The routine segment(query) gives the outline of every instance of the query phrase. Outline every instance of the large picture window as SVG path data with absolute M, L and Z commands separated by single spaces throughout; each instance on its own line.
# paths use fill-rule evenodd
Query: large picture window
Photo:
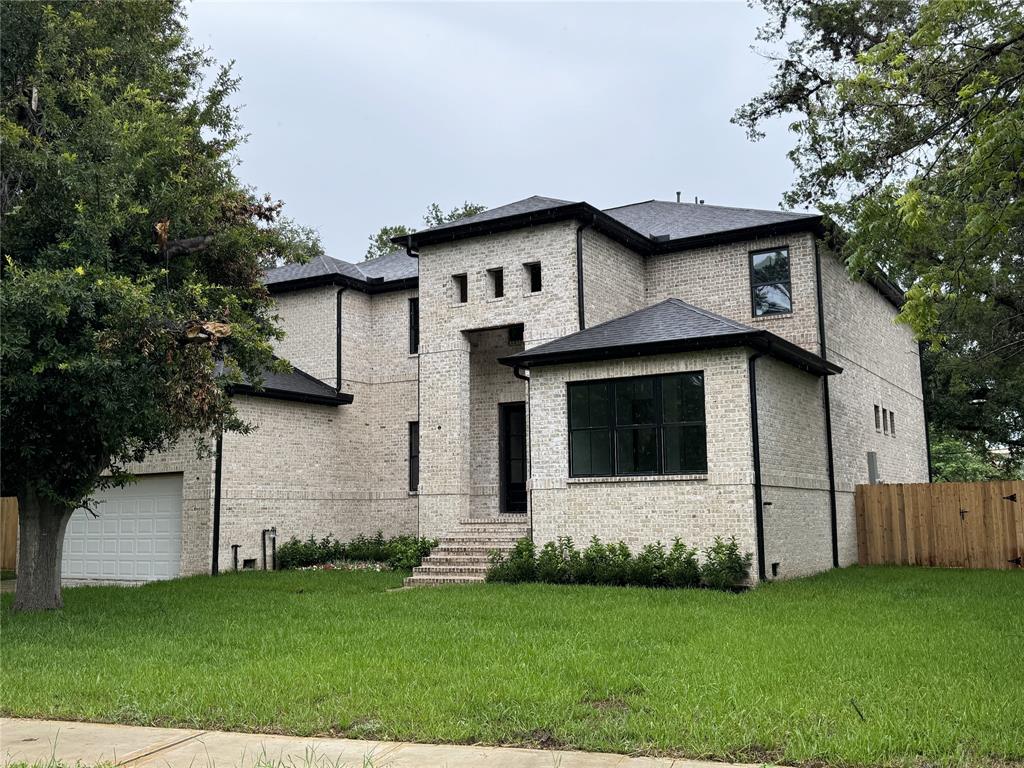
M 790 262 L 788 247 L 750 253 L 750 275 L 752 302 L 752 312 L 755 317 L 790 313 L 792 309 Z
M 666 375 L 570 383 L 568 389 L 570 473 L 572 477 L 703 473 L 707 471 L 706 433 L 703 372 L 689 372 Z

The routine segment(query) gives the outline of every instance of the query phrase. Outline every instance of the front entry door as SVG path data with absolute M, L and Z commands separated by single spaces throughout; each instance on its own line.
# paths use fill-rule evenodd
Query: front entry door
M 525 513 L 527 509 L 526 479 L 527 471 L 526 442 L 526 410 L 524 402 L 499 403 L 499 446 L 501 511 L 508 513 Z

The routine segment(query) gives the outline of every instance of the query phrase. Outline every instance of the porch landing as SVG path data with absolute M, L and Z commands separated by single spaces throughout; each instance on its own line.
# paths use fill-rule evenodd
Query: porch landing
M 439 543 L 405 581 L 405 586 L 431 586 L 483 582 L 490 564 L 490 553 L 495 550 L 505 553 L 511 551 L 517 541 L 529 535 L 529 524 L 526 514 L 504 514 L 499 517 L 477 518 L 460 521 L 457 529 L 441 537 Z

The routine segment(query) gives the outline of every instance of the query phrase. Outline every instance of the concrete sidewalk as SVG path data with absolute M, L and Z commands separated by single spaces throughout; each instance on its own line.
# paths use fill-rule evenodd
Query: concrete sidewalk
M 84 723 L 0 718 L 0 763 L 24 762 L 33 765 L 55 759 L 70 766 L 108 763 L 123 766 L 146 766 L 174 768 L 252 768 L 295 768 L 467 768 L 474 766 L 501 768 L 736 768 L 728 764 L 666 758 L 635 758 L 612 754 L 539 750 L 499 747 L 423 744 L 298 737 Z

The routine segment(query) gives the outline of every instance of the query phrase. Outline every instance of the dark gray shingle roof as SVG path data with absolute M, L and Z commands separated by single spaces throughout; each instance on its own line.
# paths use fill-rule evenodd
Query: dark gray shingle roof
M 339 392 L 333 387 L 292 365 L 292 370 L 286 374 L 267 369 L 263 372 L 261 385 L 258 390 L 248 381 L 231 387 L 237 393 L 278 399 L 292 400 L 327 405 L 337 405 L 350 403 L 354 400 L 351 394 Z M 219 362 L 216 369 L 219 375 L 223 370 L 223 366 Z
M 418 261 L 410 257 L 402 250 L 395 250 L 383 256 L 356 264 L 327 256 L 319 256 L 304 264 L 289 264 L 267 271 L 264 276 L 264 285 L 280 287 L 286 284 L 303 283 L 330 282 L 335 279 L 357 286 L 378 282 L 388 283 L 418 278 Z
M 702 349 L 744 346 L 751 346 L 814 373 L 837 373 L 841 370 L 817 356 L 769 332 L 737 322 L 671 297 L 654 305 L 501 359 L 503 364 L 525 368 L 569 362 L 618 358 Z
M 422 230 L 419 232 L 435 232 L 444 230 L 454 227 L 500 219 L 512 216 L 548 210 L 564 206 L 575 205 L 574 201 L 569 201 L 535 195 L 515 202 L 484 211 L 478 214 L 461 218 L 455 221 Z
M 679 239 L 796 221 L 804 218 L 809 222 L 818 218 L 818 214 L 805 214 L 789 212 L 652 200 L 604 210 L 606 214 L 646 237 L 666 236 L 670 239 Z

